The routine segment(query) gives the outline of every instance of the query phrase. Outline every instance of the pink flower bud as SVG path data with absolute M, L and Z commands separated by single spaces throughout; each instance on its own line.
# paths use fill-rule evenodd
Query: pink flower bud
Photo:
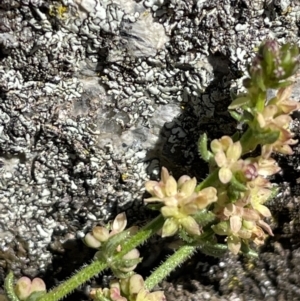
M 17 295 L 20 300 L 26 300 L 32 293 L 37 292 L 46 292 L 46 286 L 43 280 L 39 278 L 35 278 L 31 281 L 28 277 L 21 277 L 17 282 L 15 288 L 16 295 Z
M 126 298 L 122 296 L 121 297 L 120 290 L 117 288 L 114 287 L 110 289 L 110 299 L 113 301 L 127 301 L 127 298 Z
M 17 282 L 15 288 L 15 290 L 16 294 L 20 300 L 24 300 L 29 297 L 29 296 L 31 292 L 31 280 L 27 277 L 21 277 Z
M 178 180 L 177 185 L 178 183 L 178 188 L 182 188 L 180 187 L 187 181 L 191 179 L 189 176 L 185 175 L 181 176 Z
M 31 287 L 31 293 L 35 292 L 44 291 L 46 292 L 46 286 L 44 282 L 41 278 L 35 278 L 32 280 Z

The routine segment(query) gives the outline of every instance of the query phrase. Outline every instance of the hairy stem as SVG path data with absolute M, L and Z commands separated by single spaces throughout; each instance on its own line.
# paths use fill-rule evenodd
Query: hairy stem
M 188 246 L 183 246 L 179 249 L 171 256 L 161 265 L 145 280 L 145 288 L 149 290 L 151 290 L 166 277 L 181 264 L 184 262 L 195 252 L 196 248 L 195 246 L 190 246 L 186 245 Z
M 108 267 L 107 263 L 105 263 L 99 260 L 95 260 L 97 261 L 93 261 L 89 266 L 84 267 L 78 272 L 70 278 L 58 286 L 51 290 L 40 298 L 39 297 L 38 301 L 57 301 L 65 297 L 73 291 L 78 287 L 83 284 L 89 280 L 93 277 L 97 275 Z
M 108 267 L 108 264 L 98 259 L 99 260 L 94 261 L 89 265 L 83 268 L 69 279 L 64 282 L 55 288 L 51 290 L 45 295 L 38 299 L 38 301 L 57 301 L 63 298 L 70 293 L 75 289 L 98 274 L 102 271 Z M 122 250 L 116 255 L 112 258 L 112 261 L 116 261 L 121 260 L 123 256 L 136 247 L 141 244 L 145 242 L 150 236 L 154 234 L 162 227 L 164 220 L 163 216 L 160 215 L 143 227 L 122 246 Z
M 142 244 L 147 240 L 159 230 L 162 228 L 164 221 L 164 216 L 160 215 L 158 216 L 143 227 L 133 236 L 127 241 L 126 240 L 126 244 L 122 245 L 122 249 L 121 252 L 116 255 L 115 260 L 119 260 L 130 251 L 138 246 Z

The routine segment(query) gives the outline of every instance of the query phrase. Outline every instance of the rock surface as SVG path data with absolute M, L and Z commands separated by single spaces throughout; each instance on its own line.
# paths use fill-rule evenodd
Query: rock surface
M 207 173 L 206 167 L 198 157 L 195 144 L 201 132 L 208 132 L 211 138 L 233 133 L 236 125 L 225 111 L 230 99 L 229 93 L 241 91 L 242 75 L 261 41 L 270 38 L 299 44 L 300 4 L 295 0 L 262 1 L 258 0 L 231 1 L 227 0 L 141 0 L 67 0 L 57 1 L 35 0 L 0 0 L 0 267 L 1 282 L 8 269 L 13 269 L 16 276 L 22 275 L 47 277 L 49 286 L 69 275 L 84 262 L 92 258 L 92 253 L 84 248 L 80 240 L 89 229 L 99 221 L 106 222 L 118 212 L 126 210 L 132 222 L 146 220 L 148 215 L 142 207 L 143 183 L 149 177 L 157 177 L 161 165 L 168 167 L 177 177 L 184 172 L 202 179 Z M 190 262 L 196 262 L 188 280 L 180 279 L 180 274 L 175 274 L 171 284 L 167 284 L 170 299 L 197 300 L 299 300 L 300 233 L 299 190 L 299 160 L 300 146 L 295 146 L 295 156 L 280 159 L 283 172 L 274 180 L 283 187 L 281 195 L 271 204 L 276 235 L 261 251 L 259 259 L 254 261 L 228 256 L 220 260 L 198 255 Z M 299 122 L 296 118 L 293 127 L 299 137 Z M 299 84 L 293 93 L 297 97 L 299 89 Z M 76 300 L 85 300 L 86 296 L 80 295 Z

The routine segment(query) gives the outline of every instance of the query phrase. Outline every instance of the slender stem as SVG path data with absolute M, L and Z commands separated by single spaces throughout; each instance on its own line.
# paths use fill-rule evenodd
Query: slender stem
M 63 298 L 67 295 L 71 293 L 73 291 L 78 287 L 95 276 L 108 267 L 107 263 L 105 263 L 99 260 L 95 261 L 94 261 L 89 265 L 85 267 L 84 267 L 78 272 L 70 278 L 58 286 L 51 290 L 40 298 L 39 297 L 38 301 L 57 301 Z
M 151 290 L 166 277 L 182 263 L 185 261 L 195 252 L 196 248 L 195 246 L 183 246 L 179 249 L 171 256 L 161 265 L 145 280 L 145 288 L 149 290 Z
M 258 112 L 262 112 L 265 106 L 266 102 L 266 97 L 267 93 L 266 92 L 259 89 L 257 92 L 257 95 L 255 96 L 256 100 L 256 104 L 255 105 L 256 109 Z
M 116 255 L 115 260 L 119 260 L 126 254 L 133 249 L 142 244 L 159 230 L 162 228 L 164 222 L 164 218 L 161 214 L 158 216 L 143 227 L 122 246 L 122 251 Z
M 95 276 L 108 267 L 108 264 L 98 259 L 99 260 L 94 261 L 89 265 L 83 268 L 69 279 L 64 282 L 58 286 L 51 290 L 46 294 L 37 300 L 39 301 L 57 301 L 63 298 L 70 293 L 75 289 L 90 279 Z M 164 220 L 163 216 L 161 214 L 142 228 L 133 236 L 122 247 L 122 251 L 113 257 L 111 261 L 116 261 L 120 260 L 123 256 L 136 247 L 141 244 L 145 242 L 150 236 L 154 234 L 162 227 Z
M 207 187 L 211 186 L 215 187 L 217 182 L 219 181 L 218 178 L 219 167 L 213 171 L 213 172 L 208 175 L 206 179 L 205 179 L 200 183 L 197 186 L 195 190 L 197 192 Z

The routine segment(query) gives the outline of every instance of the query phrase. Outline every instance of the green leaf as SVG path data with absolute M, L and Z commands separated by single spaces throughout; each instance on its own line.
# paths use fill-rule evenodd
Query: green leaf
M 6 277 L 4 283 L 4 289 L 7 297 L 9 301 L 20 301 L 18 297 L 15 292 L 14 287 L 14 275 L 12 271 L 10 271 Z
M 232 175 L 232 179 L 231 177 L 230 183 L 233 189 L 238 191 L 239 192 L 244 192 L 248 190 L 248 188 L 235 177 L 235 175 Z
M 229 113 L 233 119 L 238 120 L 236 121 L 241 121 L 242 117 L 242 115 L 235 111 L 229 111 Z
M 238 131 L 234 133 L 231 137 L 233 141 L 233 142 L 237 142 L 240 138 L 240 134 Z
M 253 76 L 253 80 L 254 84 L 256 84 L 263 92 L 266 91 L 267 87 L 265 85 L 264 78 L 264 74 L 263 76 L 262 70 L 258 70 L 255 75 L 254 73 Z
M 281 58 L 281 64 L 284 65 L 289 65 L 294 64 L 292 54 L 290 51 L 291 50 L 287 50 L 286 52 L 285 50 Z
M 193 217 L 199 225 L 201 227 L 203 227 L 210 223 L 214 221 L 216 217 L 215 218 L 215 214 L 210 211 L 208 211 L 205 209 L 202 210 L 196 213 Z
M 288 80 L 287 81 L 279 82 L 275 82 L 271 84 L 270 85 L 270 89 L 277 89 L 290 86 L 292 83 L 293 85 L 293 82 Z
M 205 133 L 201 135 L 198 141 L 198 151 L 202 159 L 207 162 L 213 157 L 212 153 L 208 151 L 207 144 L 207 137 L 206 133 Z
M 228 109 L 231 110 L 242 107 L 243 106 L 248 105 L 250 102 L 249 96 L 247 95 L 243 95 L 245 96 L 241 96 L 237 98 L 233 101 L 232 102 L 229 106 Z
M 111 270 L 114 276 L 119 279 L 125 279 L 131 277 L 134 273 L 134 271 L 127 272 L 123 272 L 116 268 L 112 267 L 110 267 Z
M 47 293 L 44 291 L 37 291 L 35 292 L 34 292 L 31 294 L 30 295 L 26 300 L 27 301 L 36 301 L 41 297 Z
M 220 257 L 224 256 L 227 253 L 228 249 L 228 248 L 226 244 L 213 244 L 205 242 L 202 243 L 204 244 L 200 244 L 198 248 L 201 252 L 207 255 L 216 257 Z
M 269 51 L 265 51 L 264 56 L 264 60 L 265 66 L 264 66 L 265 71 L 265 75 L 269 77 L 270 76 L 273 74 L 274 66 L 274 55 Z
M 252 122 L 254 118 L 253 114 L 252 113 L 248 111 L 244 111 L 243 115 L 242 120 L 243 121 L 247 123 Z
M 245 255 L 249 257 L 253 257 L 257 258 L 258 257 L 258 253 L 250 248 L 249 245 L 249 244 L 242 240 L 241 248 L 241 252 Z
M 271 189 L 271 194 L 267 200 L 265 201 L 267 202 L 271 200 L 277 196 L 279 191 L 280 191 L 280 187 L 273 186 Z
M 186 243 L 191 244 L 195 242 L 195 237 L 191 236 L 186 230 L 185 232 L 185 229 L 181 227 L 178 232 L 178 234 L 180 238 L 181 239 Z
M 117 252 L 116 251 L 117 247 L 124 244 L 126 239 L 130 237 L 130 231 L 126 230 L 123 231 L 109 238 L 109 240 L 104 243 L 103 244 L 95 255 L 98 258 L 102 260 L 110 257 Z
M 160 211 L 160 209 L 165 205 L 162 203 L 156 203 L 158 204 L 153 203 L 149 203 L 146 205 L 147 209 L 158 211 Z
M 268 130 L 269 131 L 254 133 L 254 136 L 255 134 L 258 142 L 259 140 L 259 144 L 264 145 L 271 144 L 278 140 L 278 139 L 280 135 L 280 131 L 276 131 Z
M 240 198 L 241 194 L 241 192 L 233 187 L 233 186 L 230 185 L 228 188 L 227 195 L 229 199 L 230 204 L 231 203 L 234 203 Z
M 135 258 L 133 259 L 129 259 L 121 260 L 113 264 L 115 269 L 120 270 L 122 272 L 124 272 L 123 269 L 127 269 L 132 267 L 138 264 L 142 261 L 142 258 Z M 127 272 L 129 271 L 124 270 Z

